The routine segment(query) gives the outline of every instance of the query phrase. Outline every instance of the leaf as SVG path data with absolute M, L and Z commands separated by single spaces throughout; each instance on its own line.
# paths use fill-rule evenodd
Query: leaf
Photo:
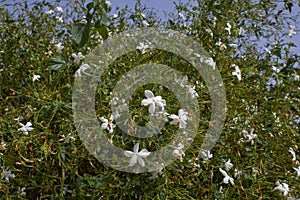
M 88 10 L 89 11 L 94 7 L 94 3 L 93 2 L 89 2 L 91 3 L 88 3 L 86 7 Z
M 90 27 L 89 28 L 89 24 L 84 24 L 81 23 L 77 24 L 73 24 L 71 31 L 73 41 L 75 41 L 75 42 L 79 47 L 80 48 L 84 46 L 88 40 Z
M 57 56 L 53 56 L 50 60 L 50 62 L 49 60 L 50 66 L 47 68 L 51 70 L 58 71 L 64 69 L 66 67 L 66 63 L 63 59 L 62 61 L 61 58 Z
M 105 24 L 101 24 L 99 20 L 98 20 L 95 25 L 95 27 L 99 34 L 102 36 L 103 40 L 106 40 L 108 36 L 108 31 Z

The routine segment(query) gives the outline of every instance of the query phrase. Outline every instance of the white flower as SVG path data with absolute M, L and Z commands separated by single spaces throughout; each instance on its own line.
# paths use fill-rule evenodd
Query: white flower
M 231 27 L 230 23 L 227 23 L 227 27 L 224 29 L 227 30 L 229 35 L 231 35 L 231 29 L 232 25 Z
M 208 150 L 203 150 L 201 153 L 201 154 L 203 157 L 204 161 L 206 161 L 210 159 L 211 158 L 213 158 L 213 154 L 210 154 L 212 153 Z
M 170 124 L 175 125 L 177 125 L 179 122 L 179 128 L 181 129 L 185 129 L 187 124 L 186 122 L 188 119 L 188 115 L 187 111 L 186 111 L 183 109 L 179 109 L 178 114 L 178 116 L 174 114 L 172 114 L 168 117 L 174 120 L 170 122 Z
M 72 53 L 72 57 L 74 58 L 74 63 L 76 64 L 80 64 L 80 62 L 83 58 L 84 60 L 84 57 L 80 51 L 78 54 L 74 53 Z
M 117 18 L 119 16 L 117 14 L 113 14 L 113 18 Z
M 143 20 L 142 23 L 144 26 L 149 26 L 149 23 L 145 20 Z
M 300 166 L 298 166 L 298 168 L 293 167 L 293 169 L 297 172 L 297 176 L 300 176 Z
M 233 167 L 233 163 L 232 165 L 230 158 L 225 164 L 225 170 L 228 171 Z
M 177 14 L 185 21 L 186 20 L 185 16 L 181 13 Z
M 234 177 L 238 179 L 239 177 L 240 179 L 240 175 L 241 176 L 243 172 L 241 170 L 235 169 L 234 172 Z
M 39 81 L 40 77 L 40 75 L 33 75 L 33 83 L 35 81 Z
M 185 155 L 184 151 L 182 150 L 184 147 L 185 146 L 181 143 L 180 142 L 176 148 L 175 146 L 175 149 L 173 151 L 173 155 L 179 160 L 180 160 L 181 163 L 183 160 L 183 158 Z
M 269 54 L 271 54 L 271 52 L 268 48 L 264 47 L 264 50 Z
M 233 186 L 234 184 L 234 179 L 228 175 L 226 171 L 225 171 L 220 168 L 219 169 L 219 170 L 222 174 L 224 176 L 223 181 L 226 185 L 227 184 L 230 182 Z
M 247 131 L 243 130 L 242 132 L 244 135 L 244 137 L 248 138 L 248 142 L 251 142 L 251 145 L 255 144 L 254 143 L 254 139 L 257 138 L 257 134 L 253 134 L 254 130 L 255 129 L 251 129 L 250 135 Z
M 102 123 L 101 128 L 104 129 L 108 130 L 110 134 L 113 133 L 113 128 L 115 128 L 115 124 L 114 126 L 113 123 L 112 123 L 114 119 L 113 115 L 111 115 L 110 118 L 110 120 L 105 119 L 107 118 L 101 117 L 100 116 L 100 120 L 104 123 Z
M 241 80 L 241 72 L 238 66 L 234 64 L 230 65 L 233 67 L 235 67 L 235 71 L 231 73 L 233 74 L 232 75 L 236 76 L 240 82 Z
M 296 35 L 295 28 L 295 26 L 291 25 L 289 27 L 289 36 L 292 37 L 294 35 Z
M 290 147 L 289 151 L 292 155 L 293 158 L 291 159 L 294 161 L 296 161 L 296 154 L 292 147 Z
M 19 187 L 18 193 L 19 193 L 24 196 L 26 195 L 26 191 L 25 193 L 26 188 L 24 187 L 20 188 Z
M 148 149 L 143 149 L 139 152 L 138 153 L 139 147 L 139 143 L 135 144 L 135 145 L 133 149 L 133 153 L 132 151 L 126 151 L 124 152 L 125 156 L 130 157 L 131 157 L 129 164 L 130 167 L 136 165 L 134 164 L 139 163 L 140 166 L 144 167 L 145 165 L 145 163 L 143 159 L 141 158 L 144 158 L 150 155 L 152 153 L 147 150 Z
M 54 11 L 52 10 L 48 10 L 50 11 L 46 11 L 45 13 L 50 15 L 54 13 Z
M 76 78 L 80 78 L 82 76 L 81 73 L 81 72 L 85 72 L 86 69 L 90 67 L 88 64 L 83 64 L 75 73 L 74 77 Z
M 209 65 L 213 67 L 213 69 L 215 70 L 216 64 L 213 60 L 212 58 L 209 58 L 209 59 L 204 60 L 204 63 L 208 64 Z M 200 61 L 202 62 L 201 60 Z M 201 59 L 201 58 L 200 58 Z
M 6 169 L 4 171 L 4 176 L 6 181 L 9 181 L 10 178 L 15 178 L 15 175 L 13 173 L 12 174 L 10 170 Z
M 210 28 L 206 28 L 205 31 L 209 34 L 210 34 L 211 37 L 213 37 L 213 33 L 211 29 Z
M 61 16 L 56 16 L 55 18 L 59 21 L 57 22 L 63 23 L 63 18 Z
M 273 189 L 276 190 L 278 190 L 282 192 L 285 197 L 287 195 L 289 191 L 289 187 L 288 184 L 284 183 L 281 184 L 279 181 L 277 182 L 276 183 L 277 186 Z
M 105 1 L 105 3 L 109 8 L 111 6 L 111 2 L 109 1 Z
M 58 7 L 60 6 L 56 7 L 56 11 L 59 12 L 63 12 L 63 11 L 62 7 Z
M 56 49 L 57 52 L 61 53 L 61 52 L 64 48 L 64 47 L 60 41 L 59 43 L 54 45 Z
M 31 122 L 27 122 L 26 125 L 25 125 L 21 123 L 18 124 L 22 127 L 18 129 L 18 131 L 22 131 L 25 135 L 28 135 L 28 132 L 33 130 L 32 126 L 31 128 L 32 124 Z
M 166 101 L 160 96 L 154 96 L 154 94 L 149 90 L 145 90 L 145 93 L 144 91 L 146 98 L 147 96 L 147 99 L 143 99 L 141 103 L 142 106 L 149 106 L 149 113 L 154 115 L 155 111 L 156 106 L 161 107 L 163 110 L 165 105 L 166 107 Z
M 137 49 L 141 51 L 142 53 L 143 55 L 149 47 L 149 45 L 147 45 L 151 43 L 146 44 L 144 42 L 140 42 L 139 46 L 137 46 Z
M 193 99 L 199 96 L 195 89 L 195 86 L 192 87 L 188 86 L 187 86 L 189 90 L 190 95 L 191 93 L 192 99 Z

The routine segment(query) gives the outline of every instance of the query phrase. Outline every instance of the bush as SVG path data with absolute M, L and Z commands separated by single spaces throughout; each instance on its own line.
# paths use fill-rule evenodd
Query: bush
M 27 2 L 9 4 L 2 0 L 0 11 L 0 87 L 1 91 L 0 136 L 0 158 L 1 170 L 0 189 L 1 199 L 180 199 L 261 199 L 300 198 L 300 165 L 298 156 L 300 113 L 299 57 L 296 43 L 287 39 L 294 36 L 297 30 L 293 27 L 299 16 L 293 12 L 297 5 L 291 1 L 278 2 L 274 1 L 202 1 L 176 4 L 176 11 L 161 19 L 151 9 L 137 1 L 133 10 L 126 8 L 116 8 L 107 1 L 94 0 L 89 2 L 77 1 L 49 3 L 45 1 L 37 1 L 31 4 Z M 217 143 L 204 159 L 199 157 L 201 146 L 211 119 L 210 93 L 205 81 L 187 61 L 175 54 L 157 49 L 152 50 L 146 48 L 131 52 L 116 59 L 104 73 L 102 81 L 97 90 L 95 107 L 99 123 L 103 123 L 101 119 L 110 117 L 111 93 L 121 76 L 139 64 L 158 63 L 170 66 L 186 76 L 191 88 L 198 94 L 197 100 L 199 104 L 200 120 L 197 135 L 189 149 L 183 154 L 178 146 L 175 155 L 178 159 L 172 164 L 152 173 L 135 174 L 118 171 L 104 165 L 89 153 L 77 133 L 74 123 L 72 107 L 72 92 L 76 78 L 87 57 L 96 46 L 100 45 L 109 37 L 130 29 L 147 26 L 171 29 L 189 36 L 198 42 L 212 57 L 222 77 L 226 91 L 227 109 L 225 125 Z M 148 84 L 139 86 L 128 106 L 132 120 L 142 126 L 149 122 L 148 106 L 141 106 L 145 90 L 150 90 L 167 101 L 166 112 L 176 115 L 180 107 L 178 100 L 170 90 L 157 84 Z M 112 134 L 105 130 L 109 141 L 125 150 L 131 150 L 137 142 L 147 150 L 154 151 L 166 145 L 175 135 L 179 125 L 166 124 L 161 134 L 153 138 L 141 139 L 123 133 L 121 129 L 116 127 Z

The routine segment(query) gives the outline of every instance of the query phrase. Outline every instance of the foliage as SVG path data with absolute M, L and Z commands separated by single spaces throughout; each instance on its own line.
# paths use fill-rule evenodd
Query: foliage
M 0 162 L 1 168 L 0 191 L 1 199 L 177 199 L 267 199 L 300 198 L 299 174 L 294 169 L 299 167 L 299 148 L 300 100 L 299 55 L 295 51 L 297 44 L 287 39 L 293 35 L 293 28 L 299 16 L 290 15 L 297 5 L 292 1 L 252 0 L 254 1 L 210 0 L 176 4 L 176 12 L 168 14 L 167 20 L 160 19 L 154 12 L 138 1 L 133 10 L 127 8 L 112 8 L 108 2 L 97 0 L 87 2 L 80 0 L 62 3 L 58 2 L 37 1 L 31 5 L 27 1 L 9 4 L 1 0 L 0 17 L 0 143 Z M 176 161 L 159 172 L 151 174 L 129 174 L 106 167 L 89 154 L 76 133 L 72 110 L 72 94 L 74 75 L 92 49 L 101 44 L 107 37 L 129 29 L 146 26 L 161 27 L 173 29 L 190 36 L 199 42 L 213 58 L 225 84 L 227 100 L 227 114 L 225 126 L 217 144 L 212 150 L 213 158 L 202 160 L 198 158 L 200 148 L 209 123 L 211 109 L 209 91 L 203 80 L 191 68 L 189 63 L 173 54 L 159 50 L 140 51 L 132 52 L 119 58 L 112 63 L 96 93 L 99 100 L 95 105 L 98 117 L 109 117 L 110 92 L 121 76 L 137 65 L 150 62 L 168 65 L 186 75 L 199 95 L 198 99 L 201 116 L 198 133 L 182 162 Z M 156 84 L 149 84 L 138 88 L 130 105 L 130 115 L 140 126 L 148 122 L 147 107 L 139 106 L 146 89 L 151 90 L 157 95 L 161 95 L 168 102 L 167 111 L 175 114 L 179 108 L 178 101 L 172 93 Z M 164 134 L 143 141 L 127 135 L 116 129 L 113 134 L 107 134 L 114 143 L 125 150 L 132 149 L 135 143 L 139 142 L 149 150 L 154 150 L 164 145 L 173 137 L 177 127 L 167 125 Z M 230 159 L 233 166 L 227 173 L 234 178 L 235 185 L 225 184 L 219 168 L 225 169 L 225 163 Z M 289 191 L 286 197 L 278 190 L 274 190 L 277 181 L 289 184 Z M 24 126 L 31 121 L 33 129 L 26 134 L 21 129 L 21 122 Z M 231 73 L 241 71 L 241 79 Z M 40 80 L 32 80 L 36 75 L 40 75 Z M 296 151 L 295 160 L 291 153 Z

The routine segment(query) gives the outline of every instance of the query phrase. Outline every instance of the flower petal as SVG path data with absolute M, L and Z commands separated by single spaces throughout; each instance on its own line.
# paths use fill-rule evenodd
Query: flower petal
M 134 145 L 133 151 L 134 153 L 138 153 L 139 147 L 139 143 L 138 143 Z
M 149 112 L 150 114 L 154 114 L 155 112 L 155 105 L 156 104 L 153 103 L 149 104 Z
M 153 103 L 153 100 L 151 99 L 143 99 L 141 103 L 142 106 L 148 106 L 148 105 Z
M 129 166 L 134 166 L 137 162 L 138 157 L 135 153 L 131 158 L 129 164 Z
M 131 157 L 135 154 L 131 151 L 128 151 L 128 150 L 124 152 L 125 156 L 127 157 Z
M 140 166 L 144 167 L 145 166 L 145 162 L 144 161 L 141 157 L 137 157 L 137 160 Z
M 101 126 L 102 129 L 107 129 L 108 125 L 108 123 L 103 123 Z
M 146 97 L 149 98 L 153 98 L 154 97 L 154 93 L 153 95 L 152 91 L 148 90 L 144 90 L 146 91 L 144 92 Z
M 138 156 L 142 157 L 146 157 L 150 155 L 152 153 L 150 152 L 146 149 L 142 149 L 138 154 Z

